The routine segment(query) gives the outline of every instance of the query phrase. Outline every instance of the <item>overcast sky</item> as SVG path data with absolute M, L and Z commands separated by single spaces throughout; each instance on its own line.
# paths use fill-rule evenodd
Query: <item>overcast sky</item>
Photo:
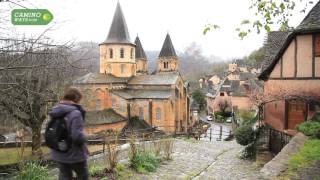
M 264 33 L 258 35 L 252 34 L 244 40 L 240 40 L 237 35 L 235 29 L 243 19 L 248 19 L 254 14 L 248 10 L 251 0 L 119 0 L 122 7 L 132 42 L 138 33 L 145 50 L 160 50 L 166 34 L 168 31 L 170 33 L 173 43 L 177 51 L 184 51 L 187 46 L 194 42 L 201 46 L 204 54 L 208 56 L 213 55 L 218 56 L 224 59 L 228 59 L 247 55 L 252 51 L 262 46 L 265 35 Z M 52 12 L 56 23 L 55 30 L 50 33 L 52 37 L 60 41 L 74 40 L 79 41 L 89 41 L 100 42 L 104 41 L 108 34 L 109 29 L 116 6 L 117 0 L 93 0 L 89 1 L 81 0 L 30 0 L 24 3 L 20 3 L 30 8 L 40 8 L 47 9 Z M 23 32 L 27 34 L 38 34 L 47 28 L 47 26 L 16 26 L 17 32 Z M 209 23 L 218 24 L 222 29 L 211 31 L 206 35 L 202 34 L 204 26 Z M 292 21 L 293 25 L 297 25 L 303 18 L 304 14 L 297 14 Z

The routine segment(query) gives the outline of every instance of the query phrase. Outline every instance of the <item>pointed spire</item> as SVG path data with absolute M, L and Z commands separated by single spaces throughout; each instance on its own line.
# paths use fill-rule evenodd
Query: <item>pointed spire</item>
M 105 43 L 131 43 L 129 34 L 126 22 L 121 8 L 119 1 L 118 1 L 113 19 L 109 32 L 107 39 L 106 38 Z
M 169 34 L 167 34 L 163 45 L 159 55 L 159 57 L 177 57 L 174 47 L 173 47 L 171 39 Z
M 145 52 L 138 36 L 137 36 L 135 40 L 136 47 L 135 50 L 135 55 L 138 60 L 138 58 L 143 59 L 147 59 Z

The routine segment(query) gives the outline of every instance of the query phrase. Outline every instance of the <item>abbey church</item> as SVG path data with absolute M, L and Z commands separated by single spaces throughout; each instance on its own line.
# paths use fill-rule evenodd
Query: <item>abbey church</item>
M 118 2 L 109 33 L 105 41 L 99 44 L 100 50 L 100 69 L 99 73 L 90 73 L 74 81 L 74 85 L 80 89 L 84 95 L 83 106 L 89 111 L 86 124 L 86 131 L 90 134 L 109 129 L 120 130 L 127 124 L 129 119 L 133 117 L 138 117 L 150 126 L 168 133 L 173 133 L 186 132 L 194 123 L 190 121 L 189 114 L 190 101 L 187 92 L 187 88 L 178 70 L 178 59 L 169 34 L 166 36 L 157 60 L 157 69 L 153 72 L 149 74 L 147 66 L 148 60 L 139 37 L 136 37 L 135 42 L 131 41 L 125 19 L 120 4 Z

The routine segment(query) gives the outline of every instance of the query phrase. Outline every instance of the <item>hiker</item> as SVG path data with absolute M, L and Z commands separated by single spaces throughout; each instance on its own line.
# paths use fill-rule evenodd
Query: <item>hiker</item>
M 87 149 L 86 142 L 86 138 L 84 132 L 83 132 L 85 116 L 85 112 L 79 104 L 82 98 L 82 94 L 78 89 L 74 88 L 68 88 L 65 93 L 61 101 L 56 105 L 52 109 L 49 113 L 51 119 L 63 117 L 62 122 L 64 119 L 69 139 L 65 145 L 68 148 L 64 151 L 60 151 L 59 149 L 55 149 L 51 148 L 51 157 L 58 165 L 60 173 L 59 174 L 59 180 L 68 180 L 72 179 L 73 171 L 76 175 L 76 179 L 83 180 L 88 180 L 88 175 L 87 158 L 89 154 Z

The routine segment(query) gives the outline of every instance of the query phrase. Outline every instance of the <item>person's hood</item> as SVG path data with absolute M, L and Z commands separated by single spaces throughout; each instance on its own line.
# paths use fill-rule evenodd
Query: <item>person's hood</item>
M 78 110 L 76 109 L 78 108 L 73 105 L 69 104 L 64 104 L 60 103 L 56 105 L 51 109 L 51 111 L 49 113 L 50 116 L 54 118 L 63 116 L 64 115 L 69 113 L 74 110 Z

